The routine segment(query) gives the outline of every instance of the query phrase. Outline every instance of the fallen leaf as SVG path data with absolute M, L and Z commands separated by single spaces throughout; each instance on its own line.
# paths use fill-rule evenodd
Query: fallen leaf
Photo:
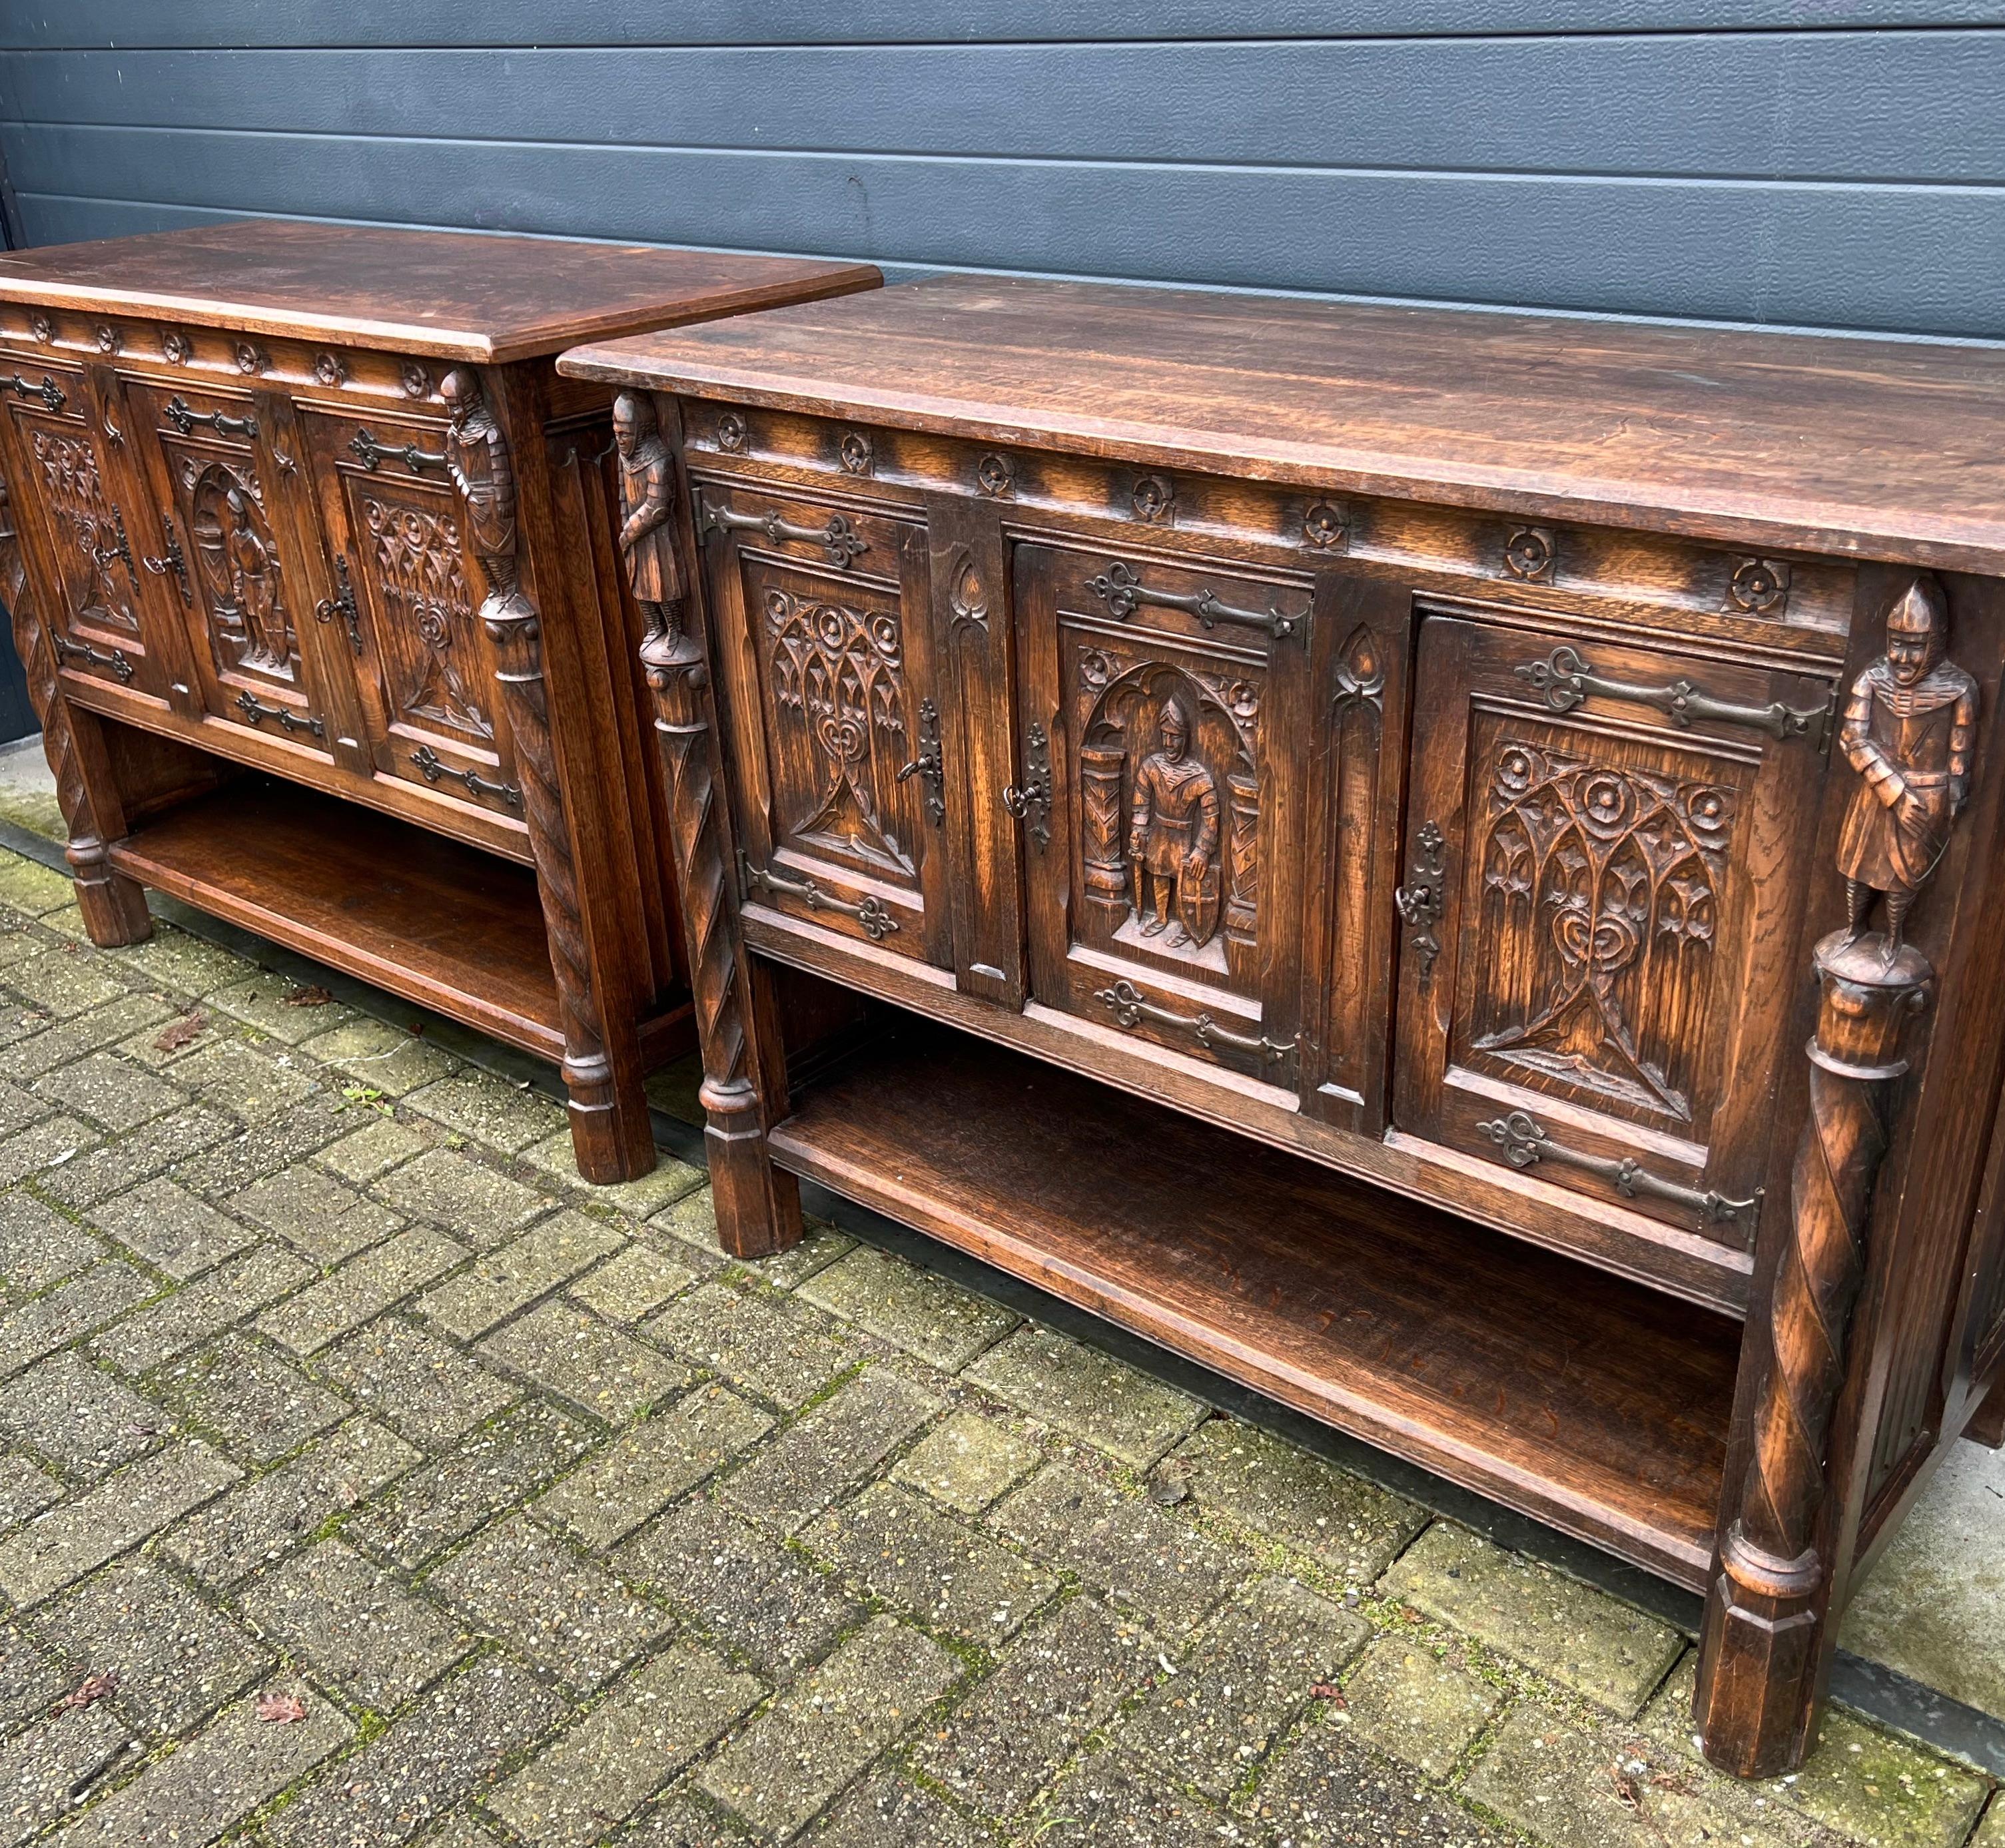
M 304 1720 L 307 1706 L 303 1698 L 297 1693 L 268 1690 L 259 1696 L 255 1709 L 258 1719 L 265 1723 L 279 1724 L 295 1723 Z
M 177 1050 L 188 1045 L 205 1029 L 208 1023 L 205 1015 L 198 1011 L 169 1023 L 157 1036 L 153 1043 L 156 1050 L 169 1052 Z
M 284 997 L 284 1005 L 300 1008 L 317 1008 L 331 1005 L 335 998 L 324 987 L 315 984 L 296 988 Z
M 1640 1811 L 1642 1805 L 1642 1790 L 1636 1780 L 1618 1765 L 1609 1766 L 1609 1774 L 1617 1797 L 1624 1807 L 1634 1811 Z
M 1327 1682 L 1317 1682 L 1310 1689 L 1312 1698 L 1330 1702 L 1339 1709 L 1347 1708 L 1347 1700 L 1341 1690 L 1333 1685 Z
M 57 1701 L 50 1710 L 52 1717 L 86 1708 L 118 1690 L 121 1681 L 116 1669 L 96 1671 L 87 1675 L 77 1688 Z

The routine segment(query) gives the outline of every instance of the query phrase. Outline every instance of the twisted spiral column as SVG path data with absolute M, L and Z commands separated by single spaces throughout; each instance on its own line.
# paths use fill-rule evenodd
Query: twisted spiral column
M 789 1177 L 775 1173 L 765 1150 L 765 1115 L 750 1018 L 749 975 L 739 936 L 726 822 L 718 802 L 718 769 L 708 708 L 708 672 L 700 643 L 683 630 L 677 605 L 663 605 L 661 626 L 643 642 L 640 652 L 655 705 L 655 727 L 668 784 L 672 844 L 686 936 L 690 984 L 704 1072 L 699 1096 L 706 1113 L 706 1140 L 720 1240 L 736 1256 L 762 1256 L 797 1243 L 802 1233 L 797 1190 Z
M 1810 1045 L 1809 1110 L 1792 1173 L 1790 1237 L 1776 1274 L 1766 1321 L 1767 1373 L 1754 1412 L 1752 1454 L 1724 1539 L 1701 1644 L 1697 1713 L 1707 1757 L 1739 1776 L 1767 1776 L 1795 1769 L 1804 1754 L 1820 1651 L 1821 1595 L 1827 1569 L 1814 1543 L 1828 1482 L 1828 1439 L 1833 1413 L 1846 1376 L 1850 1320 L 1866 1270 L 1866 1239 L 1875 1182 L 1887 1146 L 1886 1090 L 1907 1068 L 1898 1050 L 1908 1019 L 1925 1001 L 1933 970 L 1911 945 L 1888 952 L 1877 934 L 1850 939 L 1842 931 L 1823 939 L 1814 955 L 1821 996 L 1817 1029 Z

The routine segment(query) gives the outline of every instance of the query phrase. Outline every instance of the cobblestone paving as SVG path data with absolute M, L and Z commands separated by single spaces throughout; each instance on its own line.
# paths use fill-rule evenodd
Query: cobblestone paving
M 170 928 L 128 952 L 90 949 L 60 878 L 0 856 L 0 1844 L 349 1848 L 701 1848 L 797 1840 L 839 1848 L 1024 1844 L 1656 1847 L 1694 1843 L 1953 1848 L 1979 1829 L 1986 1781 L 1840 1712 L 1799 1778 L 1746 1787 L 1705 1770 L 1688 1739 L 1688 1642 L 1645 1614 L 1529 1562 L 1084 1346 L 827 1228 L 777 1261 L 736 1266 L 717 1250 L 701 1173 L 673 1161 L 627 1188 L 580 1187 L 556 1106 L 400 1030 Z

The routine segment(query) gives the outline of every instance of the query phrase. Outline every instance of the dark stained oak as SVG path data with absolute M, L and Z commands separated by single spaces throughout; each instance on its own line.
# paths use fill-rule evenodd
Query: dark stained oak
M 1484 1492 L 1531 1506 L 1568 1531 L 1621 1549 L 1688 1587 L 1704 1584 L 1739 1341 L 1735 1324 L 1421 1207 L 1342 1180 L 1315 1166 L 945 1029 L 904 1026 L 837 1078 L 809 1090 L 771 1135 L 778 1161 L 1305 1411 Z
M 837 408 L 898 428 L 1206 471 L 1560 519 L 1596 519 L 1759 547 L 1803 549 L 1982 572 L 2005 569 L 2005 372 L 1994 349 L 1880 339 L 1788 335 L 1427 308 L 1361 306 L 1098 285 L 947 276 L 852 300 L 787 309 L 760 321 L 630 337 L 569 353 L 562 367 L 576 376 L 820 414 Z
M 335 227 L 290 221 L 255 219 L 10 253 L 0 258 L 0 299 L 295 337 L 322 336 L 443 358 L 497 363 L 553 353 L 578 341 L 755 310 L 821 293 L 876 288 L 882 278 L 873 266 L 745 254 L 360 226 Z

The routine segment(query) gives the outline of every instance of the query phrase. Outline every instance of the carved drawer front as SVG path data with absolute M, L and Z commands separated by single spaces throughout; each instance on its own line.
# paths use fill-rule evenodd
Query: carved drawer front
M 951 966 L 944 825 L 947 805 L 963 794 L 946 787 L 940 750 L 942 710 L 927 623 L 927 556 L 923 527 L 771 492 L 703 484 L 697 504 L 739 785 L 741 884 L 747 903 L 914 957 Z
M 337 416 L 303 409 L 299 419 L 306 436 L 327 545 L 328 594 L 313 611 L 326 647 L 352 662 L 376 773 L 415 783 L 508 818 L 521 818 L 524 802 L 494 683 L 495 650 L 477 615 L 484 587 L 470 549 L 462 502 L 445 468 L 442 424 Z
M 1829 721 L 1831 682 L 1802 675 L 1434 617 L 1423 624 L 1402 887 L 1396 1117 L 1400 1127 L 1557 1184 L 1603 1196 L 1725 1246 L 1750 1247 L 1761 1208 L 1775 1061 L 1798 1053 L 1787 1041 L 1795 993 L 1796 927 Z
M 0 393 L 6 404 L 8 465 L 17 528 L 33 571 L 52 647 L 65 670 L 159 694 L 160 664 L 147 647 L 145 561 L 162 538 L 152 514 L 121 465 L 81 368 L 0 359 Z
M 1080 548 L 1025 542 L 1014 557 L 1024 761 L 1006 800 L 1021 813 L 1032 998 L 1178 1054 L 1287 1088 L 1297 1083 L 1296 948 L 1301 904 L 1308 580 L 1260 580 L 1191 563 L 1115 557 Z
M 252 398 L 186 385 L 132 385 L 128 392 L 153 494 L 149 542 L 160 546 L 159 600 L 177 612 L 188 634 L 196 688 L 212 717 L 324 753 L 328 748 L 326 707 L 302 657 L 298 624 L 307 618 L 311 600 L 300 560 L 292 547 L 279 496 L 301 492 L 297 481 L 283 479 Z

